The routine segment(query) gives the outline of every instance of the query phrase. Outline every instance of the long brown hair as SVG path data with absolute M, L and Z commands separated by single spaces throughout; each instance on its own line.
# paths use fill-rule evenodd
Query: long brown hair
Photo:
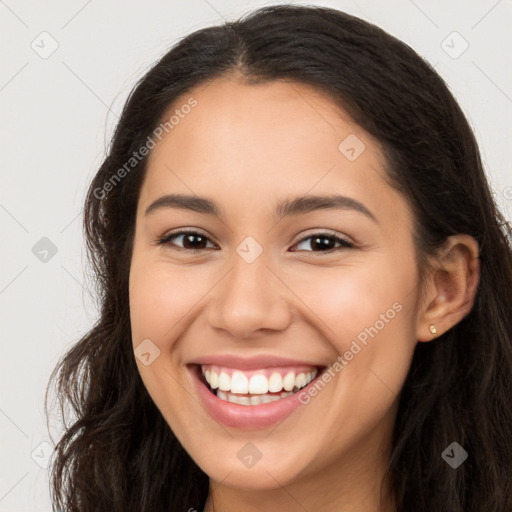
M 208 493 L 208 478 L 183 449 L 145 389 L 135 363 L 131 340 L 128 283 L 137 201 L 148 158 L 144 157 L 105 193 L 105 185 L 146 141 L 176 98 L 202 83 L 234 72 L 249 83 L 281 79 L 305 83 L 328 93 L 356 122 L 381 142 L 388 162 L 388 179 L 410 204 L 415 219 L 415 240 L 421 264 L 452 234 L 467 233 L 480 243 L 481 273 L 475 304 L 468 316 L 434 342 L 418 344 L 400 399 L 387 482 L 399 511 L 503 512 L 512 510 L 512 267 L 511 230 L 496 207 L 486 180 L 477 144 L 465 117 L 440 76 L 409 47 L 372 24 L 333 9 L 301 6 L 274 6 L 262 8 L 240 20 L 194 32 L 174 46 L 141 79 L 128 98 L 105 159 L 90 186 L 85 205 L 85 237 L 97 282 L 101 311 L 97 324 L 64 355 L 52 375 L 46 396 L 54 382 L 66 429 L 56 446 L 51 475 L 53 506 L 69 512 L 136 510 L 140 512 L 202 510 Z M 453 470 L 440 455 L 455 440 L 470 454 L 461 466 Z

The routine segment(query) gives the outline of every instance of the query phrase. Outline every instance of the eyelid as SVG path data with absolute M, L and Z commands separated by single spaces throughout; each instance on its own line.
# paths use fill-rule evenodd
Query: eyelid
M 321 237 L 322 236 L 326 236 L 336 238 L 355 247 L 356 243 L 351 239 L 343 234 L 330 229 L 324 228 L 312 228 L 303 233 L 301 233 L 300 237 L 297 238 L 292 242 L 292 246 L 297 245 L 298 243 L 315 236 Z

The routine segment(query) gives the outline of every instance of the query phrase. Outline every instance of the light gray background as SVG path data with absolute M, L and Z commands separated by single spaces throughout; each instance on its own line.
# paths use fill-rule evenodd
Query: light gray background
M 57 1 L 0 0 L 2 69 L 0 75 L 1 133 L 3 142 L 1 158 L 0 219 L 2 262 L 0 278 L 0 306 L 2 331 L 0 417 L 0 511 L 31 511 L 50 510 L 45 463 L 51 450 L 43 412 L 43 396 L 50 373 L 59 357 L 91 327 L 97 315 L 84 272 L 85 256 L 81 231 L 81 216 L 86 187 L 104 157 L 105 146 L 126 97 L 137 78 L 178 39 L 199 28 L 229 20 L 258 7 L 278 2 L 214 0 L 166 1 L 61 0 Z M 436 1 L 414 0 L 333 0 L 308 3 L 338 8 L 371 21 L 400 38 L 431 62 L 445 79 L 474 126 L 497 201 L 509 219 L 512 211 L 511 134 L 512 91 L 511 50 L 511 0 Z M 42 237 L 49 237 L 59 252 L 42 263 L 31 250 Z M 459 58 L 453 58 L 463 49 L 464 39 L 470 46 Z M 45 54 L 58 44 L 57 50 L 47 58 Z

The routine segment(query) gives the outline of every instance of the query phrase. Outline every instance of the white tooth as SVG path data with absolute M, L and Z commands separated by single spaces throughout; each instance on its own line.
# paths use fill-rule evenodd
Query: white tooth
M 264 394 L 268 392 L 268 380 L 264 375 L 258 374 L 252 376 L 249 383 L 249 394 Z
M 282 378 L 280 374 L 276 372 L 270 376 L 270 377 L 268 381 L 268 390 L 271 392 L 278 392 L 282 390 Z
M 240 404 L 241 405 L 247 406 L 251 405 L 250 398 L 246 396 L 237 396 L 236 399 L 236 403 Z
M 245 394 L 249 393 L 248 392 L 248 379 L 243 373 L 239 371 L 235 371 L 232 376 L 231 385 L 231 393 Z
M 227 393 L 227 397 L 229 402 L 233 403 L 237 403 L 237 397 L 234 395 L 230 393 Z
M 295 382 L 295 373 L 293 372 L 289 372 L 285 377 L 283 380 L 283 387 L 286 391 L 290 391 L 293 389 Z
M 210 371 L 208 370 L 206 370 L 203 374 L 207 382 L 210 383 Z
M 292 395 L 294 393 L 292 392 L 283 392 L 280 394 L 280 398 L 285 398 Z
M 211 370 L 210 373 L 210 379 L 209 383 L 211 388 L 213 389 L 217 389 L 219 384 L 219 378 L 217 373 L 213 370 Z
M 249 397 L 250 399 L 250 404 L 253 405 L 259 405 L 262 403 L 261 400 L 261 395 L 256 395 Z
M 227 394 L 222 391 L 219 389 L 217 392 L 217 397 L 223 400 L 227 400 Z
M 219 378 L 218 386 L 220 390 L 225 391 L 230 391 L 231 387 L 231 379 L 227 373 L 223 371 L 221 371 Z
M 306 385 L 306 376 L 304 373 L 300 373 L 296 376 L 294 384 L 298 389 L 300 389 Z
M 261 402 L 262 404 L 269 403 L 273 401 L 271 396 L 267 394 L 263 394 L 265 395 L 261 395 Z
M 204 376 L 206 371 L 204 366 L 199 367 L 201 368 L 201 371 Z

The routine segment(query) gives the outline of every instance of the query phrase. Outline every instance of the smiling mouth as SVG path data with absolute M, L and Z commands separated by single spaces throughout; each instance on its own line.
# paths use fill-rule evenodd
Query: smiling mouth
M 221 400 L 245 406 L 251 406 L 269 403 L 286 398 L 298 392 L 312 382 L 325 367 L 306 366 L 296 367 L 283 367 L 267 368 L 249 371 L 215 365 L 196 365 L 199 378 L 211 393 Z

